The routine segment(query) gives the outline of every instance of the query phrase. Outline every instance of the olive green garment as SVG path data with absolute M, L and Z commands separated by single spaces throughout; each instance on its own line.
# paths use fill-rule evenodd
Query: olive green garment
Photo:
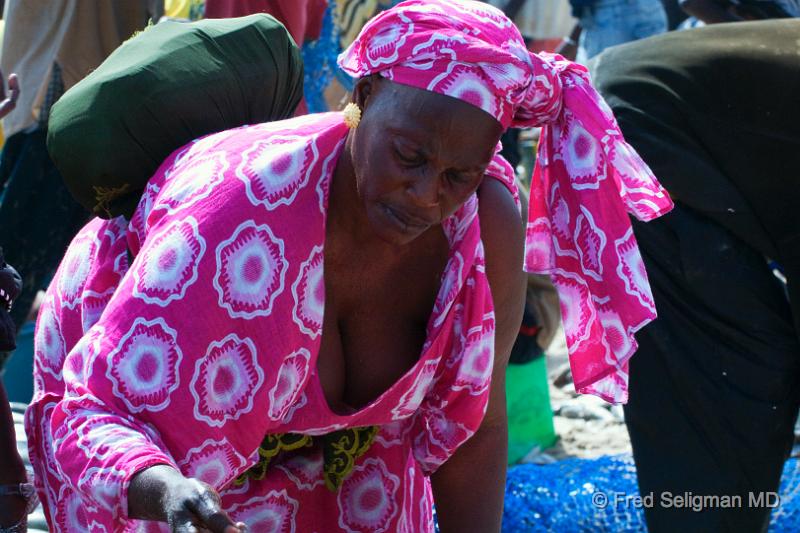
M 103 218 L 132 214 L 149 179 L 170 153 L 198 137 L 240 126 L 291 117 L 302 96 L 303 68 L 299 50 L 283 26 L 269 15 L 259 14 L 240 18 L 209 20 L 187 23 L 166 21 L 150 27 L 122 44 L 94 71 L 65 93 L 52 109 L 48 127 L 47 147 L 69 190 L 82 205 Z

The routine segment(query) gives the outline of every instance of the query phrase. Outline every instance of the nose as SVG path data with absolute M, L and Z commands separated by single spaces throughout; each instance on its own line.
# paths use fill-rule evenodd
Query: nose
M 430 174 L 426 174 L 425 176 L 421 176 L 408 184 L 407 191 L 416 205 L 421 208 L 431 208 L 439 206 L 440 202 L 440 181 L 436 175 Z

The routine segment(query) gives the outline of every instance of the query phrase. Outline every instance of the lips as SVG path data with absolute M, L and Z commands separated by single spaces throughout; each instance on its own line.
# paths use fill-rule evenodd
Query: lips
M 404 209 L 389 205 L 383 204 L 385 211 L 403 227 L 408 230 L 418 230 L 425 229 L 434 224 L 426 218 L 410 213 Z

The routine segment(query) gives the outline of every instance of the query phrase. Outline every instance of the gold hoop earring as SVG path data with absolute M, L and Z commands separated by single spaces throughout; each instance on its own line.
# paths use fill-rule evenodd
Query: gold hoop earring
M 351 129 L 355 129 L 359 125 L 361 118 L 361 108 L 356 104 L 350 101 L 345 107 L 343 111 L 344 122 L 347 127 Z

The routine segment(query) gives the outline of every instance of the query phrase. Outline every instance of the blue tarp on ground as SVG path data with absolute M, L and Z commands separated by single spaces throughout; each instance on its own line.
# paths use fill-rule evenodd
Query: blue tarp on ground
M 519 465 L 509 469 L 507 480 L 503 533 L 534 533 L 556 531 L 568 533 L 613 533 L 646 531 L 643 512 L 630 500 L 624 501 L 625 496 L 638 496 L 635 467 L 631 455 L 616 455 L 590 459 L 568 459 L 545 465 Z M 773 509 L 769 532 L 800 532 L 800 465 L 796 459 L 790 459 L 785 465 L 779 492 L 780 504 Z M 613 503 L 616 494 L 618 505 Z

